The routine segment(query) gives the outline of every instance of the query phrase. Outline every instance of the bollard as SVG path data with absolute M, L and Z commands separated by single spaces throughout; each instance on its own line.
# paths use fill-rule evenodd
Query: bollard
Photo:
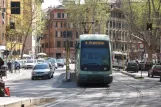
M 10 96 L 10 92 L 9 87 L 6 87 L 5 89 L 5 93 L 9 98 Z
M 2 81 L 0 81 L 0 97 L 4 97 L 5 95 L 4 88 L 5 90 L 5 83 Z

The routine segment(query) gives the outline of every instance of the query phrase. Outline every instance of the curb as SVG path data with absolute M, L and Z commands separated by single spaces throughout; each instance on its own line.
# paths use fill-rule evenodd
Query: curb
M 0 105 L 0 107 L 28 107 L 41 104 L 42 102 L 46 102 L 56 99 L 54 98 L 30 98 L 26 99 L 15 102 L 7 104 Z
M 133 74 L 123 71 L 120 72 L 122 73 L 129 76 L 135 78 L 133 79 L 138 79 L 143 78 L 145 77 L 138 76 L 134 74 Z
M 130 76 L 134 78 L 136 77 L 136 75 L 128 73 L 124 71 L 122 71 L 120 72 L 126 75 Z

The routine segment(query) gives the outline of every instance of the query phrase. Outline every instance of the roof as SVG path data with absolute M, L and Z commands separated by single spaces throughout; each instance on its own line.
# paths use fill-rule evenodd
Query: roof
M 79 40 L 110 40 L 108 35 L 102 34 L 82 34 L 84 35 L 80 35 Z

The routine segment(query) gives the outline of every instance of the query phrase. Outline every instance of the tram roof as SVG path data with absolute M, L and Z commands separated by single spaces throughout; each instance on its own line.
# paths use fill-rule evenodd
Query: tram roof
M 102 34 L 84 34 L 80 35 L 80 38 L 78 39 L 83 40 L 108 40 L 109 41 L 110 40 L 108 35 Z

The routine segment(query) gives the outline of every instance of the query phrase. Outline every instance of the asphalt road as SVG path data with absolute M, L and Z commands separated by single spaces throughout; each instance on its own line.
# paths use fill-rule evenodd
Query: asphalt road
M 10 87 L 12 96 L 23 97 L 54 97 L 56 100 L 52 102 L 42 105 L 39 106 L 42 107 L 160 107 L 161 105 L 161 84 L 158 77 L 152 78 L 147 77 L 141 80 L 131 78 L 117 71 L 113 71 L 114 80 L 113 81 L 109 86 L 105 87 L 106 86 L 96 85 L 85 85 L 81 87 L 78 87 L 74 79 L 72 81 L 68 82 L 63 82 L 61 81 L 64 76 L 65 72 L 65 67 L 63 68 L 59 68 L 55 71 L 54 78 L 50 79 L 42 80 L 31 80 L 31 70 L 26 70 L 22 76 L 12 81 L 7 82 L 6 84 Z M 75 65 L 70 65 L 73 70 L 74 66 Z

